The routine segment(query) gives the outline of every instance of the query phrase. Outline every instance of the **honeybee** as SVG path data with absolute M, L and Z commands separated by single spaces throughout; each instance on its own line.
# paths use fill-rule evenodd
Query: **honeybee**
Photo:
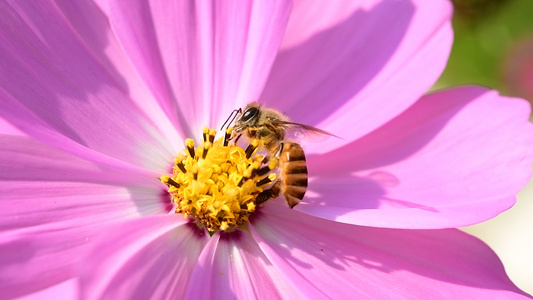
M 279 158 L 280 180 L 275 183 L 270 190 L 267 190 L 259 202 L 264 202 L 270 198 L 274 198 L 278 196 L 280 191 L 286 200 L 290 208 L 296 206 L 303 198 L 306 192 L 308 184 L 308 174 L 305 154 L 303 149 L 298 143 L 288 140 L 286 135 L 291 134 L 302 137 L 313 135 L 326 135 L 335 136 L 327 132 L 307 125 L 290 122 L 288 117 L 282 113 L 274 109 L 265 107 L 256 102 L 248 104 L 244 109 L 237 110 L 237 116 L 233 130 L 232 140 L 235 137 L 235 142 L 243 135 L 250 140 L 255 139 L 259 141 L 259 148 L 265 149 L 269 155 Z

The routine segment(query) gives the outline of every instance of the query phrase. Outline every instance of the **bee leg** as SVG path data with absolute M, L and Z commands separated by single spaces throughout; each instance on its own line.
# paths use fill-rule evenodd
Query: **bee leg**
M 285 146 L 284 143 L 280 143 L 278 148 L 274 156 L 279 158 L 280 157 L 284 147 Z
M 281 188 L 281 183 L 282 182 L 278 181 L 270 188 L 265 190 L 258 194 L 256 198 L 256 204 L 261 204 L 272 198 L 275 198 L 279 196 Z
M 261 162 L 262 165 L 267 164 L 268 164 L 270 160 L 270 156 L 268 155 L 266 155 Z
M 243 134 L 238 134 L 234 141 L 234 145 L 236 145 L 238 141 L 242 135 Z

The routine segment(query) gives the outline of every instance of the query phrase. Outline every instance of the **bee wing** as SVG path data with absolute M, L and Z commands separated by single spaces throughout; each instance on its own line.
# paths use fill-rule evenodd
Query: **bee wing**
M 292 138 L 299 140 L 317 141 L 322 141 L 330 137 L 334 137 L 339 138 L 339 137 L 326 131 L 314 127 L 309 125 L 302 124 L 285 121 L 280 120 L 276 120 L 274 123 L 285 128 L 287 134 L 287 138 L 291 139 Z

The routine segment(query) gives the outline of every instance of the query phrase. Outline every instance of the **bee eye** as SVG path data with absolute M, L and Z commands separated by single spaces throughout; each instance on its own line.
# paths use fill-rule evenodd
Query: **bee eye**
M 259 113 L 259 109 L 255 107 L 250 107 L 244 112 L 242 117 L 241 120 L 242 122 L 246 122 L 253 118 L 254 117 Z

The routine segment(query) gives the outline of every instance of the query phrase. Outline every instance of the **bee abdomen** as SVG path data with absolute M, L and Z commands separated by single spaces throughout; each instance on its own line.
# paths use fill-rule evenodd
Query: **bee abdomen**
M 308 183 L 308 178 L 307 173 L 285 173 L 284 181 L 287 186 L 307 187 Z
M 308 184 L 308 176 L 304 151 L 300 145 L 295 143 L 286 143 L 281 147 L 284 147 L 280 156 L 280 162 L 282 181 L 282 188 L 281 186 L 282 193 L 290 207 L 292 208 L 302 200 L 306 192 Z
M 305 158 L 304 156 L 304 160 L 292 161 L 293 160 L 286 162 L 283 166 L 283 172 L 287 173 L 288 174 L 307 174 L 307 170 Z

